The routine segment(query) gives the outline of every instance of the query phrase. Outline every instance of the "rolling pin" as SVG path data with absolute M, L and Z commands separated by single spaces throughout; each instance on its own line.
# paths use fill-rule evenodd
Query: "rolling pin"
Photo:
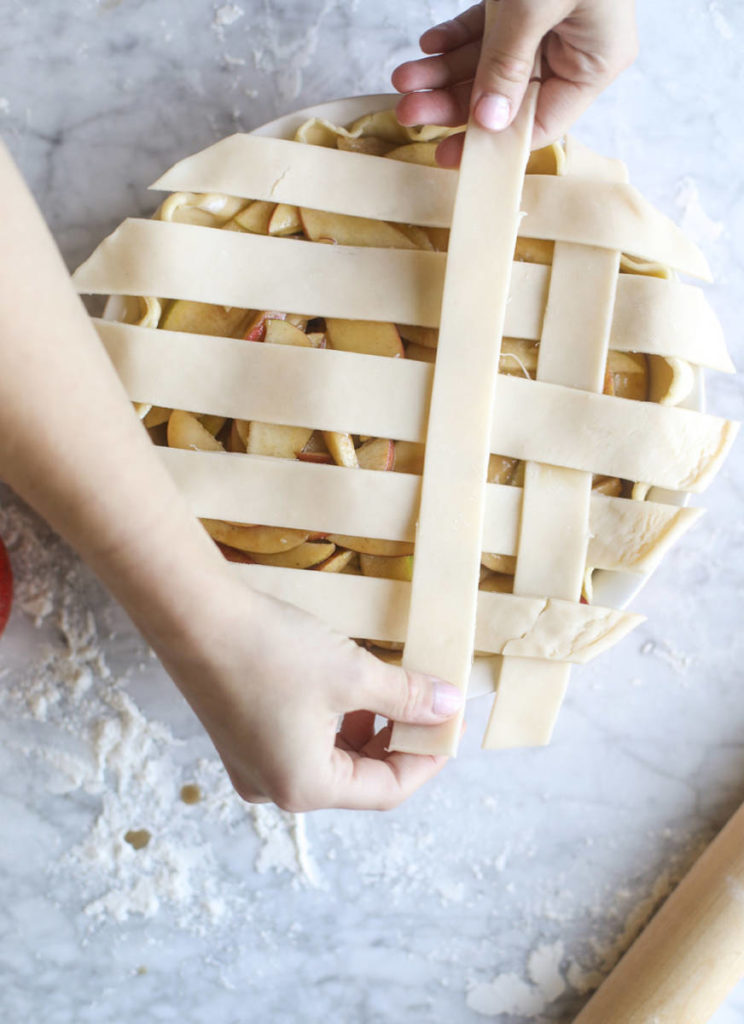
M 574 1024 L 705 1024 L 744 974 L 744 809 L 743 805 L 697 861 L 575 1020 Z

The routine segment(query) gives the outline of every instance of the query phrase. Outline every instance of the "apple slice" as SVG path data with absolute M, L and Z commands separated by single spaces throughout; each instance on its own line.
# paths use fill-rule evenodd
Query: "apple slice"
M 669 373 L 669 380 L 672 376 L 671 361 L 660 357 L 648 357 L 642 354 L 621 352 L 610 350 L 607 363 L 607 372 L 611 379 L 611 394 L 620 397 L 644 401 L 648 399 L 652 401 L 660 401 L 659 377 L 655 374 L 649 374 L 649 361 L 657 371 L 663 366 Z M 691 384 L 693 379 L 692 373 L 688 366 Z
M 438 329 L 434 328 L 411 325 L 396 325 L 402 339 L 407 342 L 423 346 L 429 348 L 436 349 L 438 342 Z
M 413 543 L 392 541 L 380 539 L 359 537 L 345 535 L 329 534 L 329 540 L 341 547 L 348 548 L 359 553 L 391 557 L 404 556 L 413 554 L 414 547 Z
M 392 144 L 384 140 L 373 136 L 367 137 L 350 137 L 339 135 L 336 140 L 337 148 L 341 150 L 362 153 L 375 156 L 385 156 L 391 149 Z
M 8 621 L 12 605 L 13 593 L 13 575 L 9 557 L 5 546 L 0 539 L 0 635 L 4 630 Z
M 177 300 L 170 303 L 167 307 L 160 324 L 160 329 L 226 337 L 239 336 L 249 315 L 249 311 L 235 307 L 228 307 L 184 300 Z
M 447 252 L 449 243 L 450 233 L 450 229 L 446 228 L 429 227 L 425 229 L 435 251 L 440 252 Z
M 300 461 L 312 463 L 330 465 L 335 464 L 333 458 L 329 452 L 303 451 L 297 454 L 297 459 Z
M 268 320 L 284 320 L 286 315 L 284 313 L 276 311 L 255 311 L 248 322 L 244 337 L 247 340 L 264 342 Z
M 307 541 L 288 551 L 275 554 L 253 554 L 255 561 L 260 564 L 295 569 L 310 569 L 329 559 L 335 551 L 335 544 L 328 542 L 315 542 Z
M 328 453 L 328 449 L 321 430 L 315 430 L 305 447 L 304 452 L 313 452 Z
M 654 355 L 645 356 L 648 363 L 649 373 L 648 400 L 664 405 L 675 406 L 681 403 L 691 392 L 695 383 L 694 371 L 690 363 L 684 360 L 674 357 L 665 357 Z M 621 353 L 611 353 L 618 356 Z
M 397 358 L 404 357 L 404 351 L 400 335 L 396 326 L 387 322 L 365 321 L 331 318 L 326 318 L 327 336 L 329 347 L 338 350 Z
M 302 226 L 299 215 L 299 210 L 297 206 L 281 203 L 277 204 L 268 221 L 267 228 L 268 234 L 276 236 L 287 236 L 297 234 L 302 231 Z
M 242 440 L 237 424 L 238 420 L 233 420 L 225 445 L 227 451 L 235 453 L 245 453 L 246 449 L 246 442 Z
M 483 553 L 481 560 L 483 566 L 490 570 L 507 575 L 514 575 L 516 570 L 516 557 L 498 554 L 488 553 Z
M 142 423 L 147 429 L 159 426 L 167 422 L 171 414 L 172 410 L 167 408 L 156 406 L 152 406 L 143 418 Z
M 403 224 L 398 224 L 397 227 L 415 246 L 418 249 L 426 251 L 434 251 L 434 246 L 425 229 L 415 225 Z
M 520 460 L 495 454 L 489 455 L 489 462 L 487 474 L 487 482 L 505 485 L 515 484 L 518 469 L 520 465 Z
M 330 453 L 337 465 L 344 466 L 348 468 L 359 468 L 359 463 L 352 439 L 350 434 L 345 432 L 331 431 L 323 431 L 323 437 Z
M 391 556 L 382 556 L 360 553 L 360 563 L 362 574 L 367 576 L 399 580 L 408 582 L 412 581 L 413 563 L 413 555 Z
M 592 492 L 599 493 L 613 497 L 621 497 L 623 490 L 623 484 L 621 479 L 614 477 L 595 475 L 592 481 Z
M 505 337 L 502 342 L 499 364 L 499 373 L 518 376 L 534 379 L 537 371 L 539 343 L 524 340 Z
M 246 552 L 228 546 L 218 541 L 214 541 L 226 560 L 236 563 L 247 564 L 255 564 L 255 559 Z
M 295 459 L 307 443 L 313 432 L 312 428 L 308 428 L 251 421 L 248 428 L 246 450 L 249 454 L 271 456 L 281 458 Z
M 423 474 L 425 447 L 422 443 L 403 441 L 396 441 L 395 446 L 394 467 L 395 471 L 419 475 Z
M 308 332 L 305 336 L 314 348 L 326 348 L 327 346 L 325 333 L 321 332 Z
M 356 553 L 350 550 L 342 550 L 336 549 L 334 553 L 328 558 L 314 568 L 319 571 L 339 573 L 348 567 L 352 560 L 357 557 Z
M 240 231 L 265 235 L 269 233 L 269 226 L 276 204 L 264 201 L 255 201 L 242 210 L 223 227 L 227 230 Z
M 552 264 L 554 253 L 554 241 L 517 237 L 514 256 L 515 261 L 546 265 Z
M 439 142 L 415 142 L 397 147 L 386 154 L 387 158 L 401 161 L 414 163 L 432 167 L 439 167 L 436 157 L 436 150 Z
M 289 551 L 307 541 L 309 535 L 307 531 L 286 528 L 240 524 L 208 519 L 201 519 L 202 525 L 213 539 L 229 547 L 258 554 L 273 554 Z
M 314 347 L 312 342 L 301 329 L 285 320 L 269 318 L 265 323 L 265 331 L 264 342 L 274 344 L 292 345 L 302 347 Z
M 417 249 L 418 245 L 411 240 L 399 227 L 384 221 L 327 212 L 300 207 L 300 215 L 304 234 L 311 241 L 350 246 L 409 249 Z
M 241 442 L 245 451 L 248 441 L 248 433 L 250 425 L 250 421 L 241 419 L 234 419 L 234 425 Z
M 419 345 L 410 341 L 406 347 L 406 358 L 416 361 L 423 361 L 432 364 L 436 362 L 436 349 Z
M 209 433 L 214 437 L 218 434 L 223 427 L 227 418 L 209 414 L 200 414 L 196 417 Z
M 514 580 L 513 576 L 497 573 L 493 573 L 481 581 L 479 585 L 479 589 L 486 592 L 509 593 L 513 593 Z
M 395 446 L 393 441 L 382 438 L 375 438 L 364 442 L 356 452 L 356 456 L 360 467 L 364 469 L 383 471 L 393 470 L 395 457 Z
M 224 447 L 199 421 L 196 416 L 182 410 L 174 410 L 169 417 L 167 431 L 167 442 L 170 447 L 185 449 L 211 451 L 224 451 Z

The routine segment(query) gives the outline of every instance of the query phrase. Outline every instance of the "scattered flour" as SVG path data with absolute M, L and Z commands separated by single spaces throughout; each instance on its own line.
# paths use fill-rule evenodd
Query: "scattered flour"
M 57 884 L 75 889 L 73 897 L 91 919 L 124 921 L 133 916 L 152 917 L 166 908 L 181 927 L 200 933 L 232 914 L 247 912 L 241 877 L 227 882 L 218 867 L 212 838 L 218 826 L 223 836 L 251 834 L 257 839 L 256 870 L 287 874 L 293 886 L 319 884 L 317 870 L 309 853 L 302 816 L 283 813 L 272 805 L 248 806 L 238 799 L 217 757 L 183 762 L 183 743 L 163 724 L 147 719 L 126 690 L 126 683 L 109 668 L 91 605 L 100 604 L 100 590 L 68 548 L 12 497 L 0 504 L 0 531 L 12 560 L 17 604 L 40 627 L 56 626 L 54 642 L 39 641 L 27 664 L 4 672 L 0 692 L 3 720 L 21 725 L 8 744 L 41 767 L 48 792 L 59 795 L 86 794 L 95 797 L 94 817 L 88 829 L 54 866 Z M 185 802 L 180 793 L 186 783 L 198 796 L 195 802 Z M 145 662 L 149 653 L 142 642 L 136 660 Z M 131 843 L 132 834 L 145 838 L 139 849 Z
M 538 990 L 514 973 L 505 973 L 497 976 L 492 982 L 476 984 L 471 987 L 466 996 L 466 1003 L 469 1008 L 484 1016 L 495 1017 L 504 1014 L 511 1014 L 529 1019 L 543 1012 L 546 1005 Z
M 232 25 L 244 16 L 245 12 L 239 5 L 228 3 L 218 7 L 215 11 L 213 22 L 214 26 L 218 28 L 228 27 Z
M 694 660 L 692 656 L 674 649 L 665 641 L 658 642 L 653 640 L 648 640 L 640 647 L 640 653 L 644 655 L 653 655 L 666 663 L 671 667 L 679 674 L 683 675 L 687 673 Z
M 530 954 L 527 963 L 527 981 L 512 973 L 502 973 L 488 983 L 473 984 L 467 993 L 466 1000 L 468 1007 L 481 1015 L 493 1017 L 506 1014 L 532 1019 L 541 1014 L 566 992 L 567 983 L 560 969 L 565 953 L 562 942 L 538 945 Z

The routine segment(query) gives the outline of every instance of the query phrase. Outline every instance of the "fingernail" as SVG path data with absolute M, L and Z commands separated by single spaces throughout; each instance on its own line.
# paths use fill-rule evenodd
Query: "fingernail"
M 506 97 L 498 94 L 484 94 L 477 102 L 474 109 L 475 118 L 482 127 L 488 130 L 495 131 L 501 130 L 507 126 L 510 114 L 510 104 Z
M 432 678 L 433 690 L 432 710 L 435 715 L 443 717 L 450 717 L 463 707 L 463 694 L 460 689 L 446 682 Z

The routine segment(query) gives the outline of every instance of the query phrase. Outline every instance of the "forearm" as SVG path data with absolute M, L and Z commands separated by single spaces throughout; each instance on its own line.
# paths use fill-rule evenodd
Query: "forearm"
M 0 145 L 0 212 L 3 221 L 0 271 L 0 477 L 35 508 L 80 553 L 149 635 L 169 635 L 187 618 L 187 606 L 197 597 L 201 572 L 224 571 L 220 555 L 186 507 L 171 480 L 158 461 L 99 342 L 42 219 L 4 148 Z

